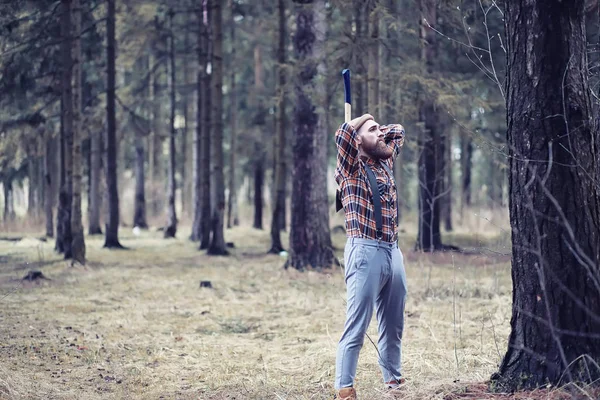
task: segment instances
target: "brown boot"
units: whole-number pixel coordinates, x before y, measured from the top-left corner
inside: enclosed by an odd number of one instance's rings
[[[336,395],[336,400],[357,400],[356,390],[352,387],[347,387],[339,390],[337,397]]]

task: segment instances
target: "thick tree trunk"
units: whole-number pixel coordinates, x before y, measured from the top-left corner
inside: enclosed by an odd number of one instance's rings
[[[273,207],[271,226],[271,247],[268,252],[276,254],[284,250],[281,240],[280,232],[283,228],[282,223],[285,224],[285,209],[286,179],[287,167],[285,149],[287,148],[285,103],[286,95],[285,91],[286,79],[285,69],[286,57],[285,47],[287,34],[286,30],[285,7],[285,0],[278,0],[278,19],[279,29],[277,53],[278,66],[277,99],[276,148],[274,154],[276,162],[274,186],[275,186],[275,199]]]
[[[190,164],[190,156],[191,152],[188,143],[188,138],[190,134],[191,120],[191,106],[189,85],[191,84],[190,75],[190,61],[188,56],[189,42],[189,30],[185,29],[184,42],[185,54],[182,58],[183,66],[183,84],[184,88],[181,94],[183,104],[182,111],[183,111],[184,125],[181,135],[180,155],[181,159],[180,165],[181,185],[181,212],[184,218],[189,216],[189,201],[191,198],[191,183],[189,178]]]
[[[117,173],[117,150],[116,139],[115,96],[115,63],[116,59],[115,48],[115,0],[107,0],[108,5],[107,28],[107,123],[106,146],[106,180],[108,196],[108,210],[109,208],[108,222],[105,229],[105,240],[104,247],[109,248],[123,248],[118,239],[119,215],[119,203]]]
[[[376,119],[380,119],[381,115],[379,95],[379,71],[380,67],[379,52],[379,13],[377,7],[378,0],[372,0],[367,7],[369,24],[368,61],[368,75],[367,79],[368,95],[368,104],[367,109]]]
[[[174,238],[177,230],[177,220],[175,203],[176,201],[176,180],[175,176],[176,170],[176,146],[175,142],[176,130],[175,124],[176,106],[176,67],[175,50],[174,27],[173,23],[174,11],[170,9],[169,14],[171,32],[170,33],[170,122],[169,155],[168,197],[167,216],[167,223],[164,230],[164,238]]]
[[[202,232],[203,226],[202,222],[203,202],[203,183],[205,174],[203,170],[203,141],[205,137],[205,131],[207,127],[204,123],[205,105],[205,80],[207,53],[206,26],[203,21],[203,12],[199,6],[197,14],[198,28],[197,39],[198,65],[197,72],[197,87],[196,128],[194,132],[193,147],[193,220],[190,240],[195,241],[200,241],[202,237]]]
[[[450,232],[453,230],[452,217],[453,202],[452,193],[453,184],[452,173],[452,133],[451,128],[447,124],[445,128],[447,133],[446,138],[444,158],[445,157],[444,169],[445,177],[443,199],[444,211],[443,209],[444,221],[444,227],[446,232]]]
[[[202,151],[202,158],[201,162],[202,166],[202,206],[200,219],[202,225],[200,243],[200,249],[208,249],[211,243],[212,225],[212,216],[211,191],[215,190],[211,183],[211,143],[213,139],[211,136],[214,131],[211,125],[212,117],[212,112],[211,105],[213,100],[211,96],[212,92],[211,88],[212,74],[215,65],[211,65],[211,73],[208,73],[206,66],[212,59],[213,46],[212,45],[212,30],[210,21],[214,9],[204,2],[204,19],[202,25],[201,33],[204,44],[201,48],[205,49],[204,69],[202,83],[202,93],[201,97],[203,101],[202,107],[203,119],[203,135],[201,143]]]
[[[133,226],[142,229],[148,229],[146,214],[145,183],[145,159],[144,144],[145,140],[144,135],[140,132],[136,130],[135,147],[135,186],[134,211]]]
[[[213,165],[213,173],[215,185],[215,206],[213,212],[213,233],[211,243],[207,254],[216,255],[228,255],[224,235],[225,201],[224,165],[223,142],[223,95],[222,91],[223,81],[223,43],[222,20],[222,8],[220,0],[214,1],[213,6],[214,14],[211,19],[214,36],[214,45],[212,57],[213,76],[212,109],[212,114],[213,154],[215,158]]]
[[[472,163],[473,147],[472,138],[467,134],[463,134],[461,137],[461,173],[462,177],[461,182],[462,199],[461,206],[461,215],[465,207],[471,207],[471,187]]]
[[[53,221],[57,182],[58,175],[56,169],[57,160],[56,159],[57,153],[56,151],[57,147],[56,140],[53,136],[53,133],[47,128],[44,133],[45,150],[44,159],[44,174],[45,196],[44,202],[45,212],[45,219],[46,237],[50,238],[54,237],[54,225]]]
[[[62,222],[64,218],[64,210],[66,206],[64,199],[65,197],[62,192],[65,184],[64,135],[64,97],[61,89],[60,111],[61,109],[60,120],[59,136],[57,139],[58,174],[58,187],[57,185],[58,200],[56,216],[56,232],[55,251],[62,254],[64,251],[64,226]]]
[[[255,89],[252,97],[252,101],[255,105],[256,112],[254,117],[253,124],[255,129],[254,158],[253,164],[254,172],[254,217],[253,228],[263,230],[262,222],[263,210],[263,189],[265,169],[265,153],[263,147],[264,133],[267,123],[267,112],[262,99],[265,86],[264,83],[264,71],[262,61],[262,51],[261,44],[257,43],[254,48],[254,71],[255,79],[254,83]],[[256,29],[261,33],[261,26]]]
[[[82,142],[82,58],[81,42],[82,22],[82,6],[80,0],[73,0],[72,6],[73,26],[73,83],[73,119],[72,142],[71,153],[72,151],[72,193],[71,210],[72,256],[73,262],[77,262],[81,264],[85,264],[85,259],[86,251],[82,218],[81,200],[82,196],[82,177],[83,167],[81,146]]]
[[[308,267],[317,268],[329,268],[335,261],[330,235],[327,192],[327,171],[326,148],[322,143],[327,143],[328,134],[323,125],[323,120],[317,113],[312,99],[313,93],[324,94],[324,89],[316,80],[317,74],[324,74],[323,66],[318,63],[324,58],[323,45],[326,30],[325,21],[325,0],[305,1],[296,1],[296,32],[294,36],[294,47],[299,69],[296,77],[295,90],[296,105],[294,114],[293,177],[290,240],[290,251],[286,266],[302,270]]]
[[[14,221],[16,216],[14,209],[14,193],[12,183],[13,178],[10,176],[6,176],[8,177],[4,177],[3,183],[4,197],[4,210],[3,219],[5,223],[7,222]]]
[[[231,228],[234,225],[238,225],[239,223],[237,212],[237,190],[236,177],[237,131],[237,104],[236,79],[236,74],[237,68],[235,68],[236,60],[235,23],[233,7],[234,5],[234,0],[229,0],[229,6],[231,14],[231,18],[229,23],[230,27],[231,52],[230,83],[231,88],[230,91],[230,146],[229,169],[229,188],[227,206],[227,228]]]
[[[364,25],[365,15],[365,6],[366,4],[364,0],[353,0],[355,32],[355,41],[356,51],[354,51],[354,63],[356,66],[356,77],[352,88],[353,94],[353,102],[352,107],[354,115],[359,116],[368,111],[367,109],[367,90],[364,84],[366,73],[364,63],[365,36],[365,29]]]
[[[440,230],[440,210],[442,203],[444,176],[444,139],[441,131],[442,125],[430,94],[424,93],[419,100],[419,117],[423,125],[423,131],[420,140],[421,147],[418,164],[419,188],[419,220],[418,235],[415,249],[429,252],[443,249]],[[437,59],[437,53],[435,32],[424,23],[421,23],[422,59],[427,75],[434,72]],[[420,0],[421,20],[436,21],[437,0]]]
[[[102,137],[103,135],[101,131],[96,131],[91,133],[90,144],[90,183],[89,198],[90,208],[88,234],[91,235],[97,235],[102,234],[100,222],[100,217],[102,210],[102,204],[103,196],[101,191],[102,181],[102,162],[103,142]]]
[[[152,216],[156,216],[160,214],[162,210],[164,190],[160,189],[164,186],[162,162],[163,142],[162,134],[163,128],[161,121],[162,91],[159,91],[161,71],[162,68],[158,65],[154,65],[157,61],[154,53],[157,51],[152,44],[150,47],[149,61],[151,72],[149,78],[149,98],[151,110],[150,124],[151,130],[149,137],[149,162],[150,212]],[[160,29],[157,25],[156,30]]]
[[[255,147],[255,155],[256,159],[254,163],[254,215],[253,228],[262,230],[263,228],[262,224],[263,214],[262,216],[263,208],[263,199],[264,167],[263,153],[261,150],[261,144],[257,144]]]
[[[59,199],[59,222],[62,227],[61,247],[59,245],[59,251],[63,251],[65,259],[70,259],[72,254],[71,210],[73,177],[72,163],[73,123],[72,74],[72,62],[71,7],[72,5],[70,0],[61,0],[62,7],[61,24],[61,28],[62,36],[64,41],[61,45],[61,56],[63,61],[62,72],[62,101],[61,105],[63,142],[62,155],[64,162],[64,180],[60,190]]]
[[[584,14],[584,0],[576,0],[566,3],[559,0],[518,0],[505,3],[505,18],[508,56],[507,75],[507,133],[510,169],[510,217],[512,232],[512,263],[513,303],[509,344],[498,374],[492,376],[492,386],[499,391],[563,384],[572,381],[589,383],[600,378],[600,371],[597,367],[600,359],[600,245],[600,191],[598,184],[600,177],[600,135],[591,103],[587,77]]]

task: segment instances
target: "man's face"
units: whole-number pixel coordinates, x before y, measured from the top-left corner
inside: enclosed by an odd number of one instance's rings
[[[384,135],[379,128],[379,124],[372,120],[369,120],[361,126],[358,132],[359,146],[363,153],[374,160],[389,159],[393,154],[393,150],[384,141]]]

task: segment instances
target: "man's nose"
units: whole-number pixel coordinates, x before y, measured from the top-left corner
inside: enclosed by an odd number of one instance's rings
[[[384,134],[381,130],[378,130],[378,138],[383,138]]]

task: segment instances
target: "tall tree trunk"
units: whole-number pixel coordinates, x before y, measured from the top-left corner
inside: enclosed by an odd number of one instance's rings
[[[229,0],[229,7],[231,12],[230,27],[231,58],[230,87],[230,147],[229,170],[229,189],[227,205],[227,228],[231,228],[234,225],[238,225],[239,223],[237,212],[237,199],[236,170],[237,136],[237,101],[236,82],[235,80],[237,68],[235,68],[236,60],[235,21],[233,8],[234,4],[234,0]]]
[[[355,83],[353,86],[354,101],[353,102],[353,111],[355,115],[359,116],[366,112],[367,102],[367,93],[363,78],[366,74],[364,64],[365,29],[364,25],[365,15],[365,0],[354,0],[353,8],[354,7],[355,39],[354,41],[356,48],[354,52],[354,63],[356,66],[356,76]]]
[[[254,48],[254,55],[255,89],[252,98],[255,105],[256,112],[253,123],[256,135],[254,146],[254,159],[253,163],[254,171],[254,220],[253,227],[257,229],[263,229],[262,223],[263,207],[263,191],[265,164],[265,153],[263,149],[263,145],[264,132],[266,125],[267,112],[262,98],[264,90],[264,72],[262,62],[262,53],[261,44],[257,43]],[[256,28],[260,35],[261,29],[260,25]]]
[[[294,37],[294,48],[298,65],[295,87],[296,106],[294,114],[293,177],[290,240],[290,251],[286,266],[302,270],[307,267],[320,268],[330,268],[335,259],[332,247],[329,223],[327,192],[327,170],[326,147],[321,144],[327,143],[328,132],[324,129],[322,117],[317,114],[312,98],[315,91],[319,95],[324,95],[324,89],[316,80],[317,74],[324,74],[323,65],[318,63],[325,57],[323,46],[325,31],[325,0],[296,0],[296,31]]]
[[[3,182],[4,198],[4,210],[3,219],[5,223],[7,222],[14,221],[16,216],[14,209],[14,193],[12,183],[13,179],[11,175],[7,176],[4,176]]]
[[[62,123],[63,143],[62,154],[64,162],[64,181],[59,194],[59,211],[60,223],[62,226],[62,243],[61,247],[65,259],[70,259],[72,254],[71,210],[73,177],[72,162],[73,130],[73,117],[72,80],[72,62],[71,9],[72,5],[70,0],[61,0],[62,7],[61,26],[63,41],[61,45],[61,57],[63,61],[62,70],[62,79],[61,83],[62,87]]]
[[[257,143],[255,145],[255,149],[254,153],[256,158],[254,162],[254,217],[253,228],[261,230],[263,229],[262,223],[263,217],[263,206],[264,162],[264,153],[261,148],[262,144]]]
[[[170,84],[170,128],[171,132],[169,140],[169,162],[168,193],[167,224],[164,230],[164,238],[174,238],[177,230],[177,220],[175,203],[176,201],[176,182],[175,178],[176,168],[176,147],[175,143],[176,129],[175,125],[176,105],[176,67],[175,50],[174,27],[173,21],[174,15],[174,11],[169,9],[170,31]]]
[[[512,266],[513,300],[509,344],[498,374],[492,376],[492,386],[502,391],[578,382],[589,383],[600,378],[597,362],[600,358],[600,236],[600,191],[598,184],[600,177],[600,134],[591,103],[586,66],[584,0],[573,0],[567,4],[559,0],[517,0],[504,3],[508,58],[507,71],[507,131],[510,171],[510,217],[512,232]]]
[[[464,207],[471,207],[471,179],[473,146],[472,139],[469,135],[463,133],[461,136],[461,190],[462,194],[461,209],[461,217],[463,212]]]
[[[46,188],[45,193],[45,200],[44,204],[45,208],[45,217],[46,237],[50,238],[54,237],[54,226],[53,219],[57,182],[56,163],[57,150],[56,140],[53,136],[53,133],[49,128],[44,131],[45,152],[44,157],[44,183]]]
[[[151,72],[149,78],[149,100],[152,108],[150,120],[151,133],[149,137],[149,166],[150,201],[150,211],[152,216],[156,216],[160,214],[162,210],[164,190],[161,190],[164,184],[163,180],[162,155],[163,140],[162,136],[163,126],[161,123],[162,91],[159,91],[162,66],[153,64],[158,63],[155,55],[156,49],[154,45],[150,45],[149,61]],[[155,28],[157,31],[161,29],[156,21]]]
[[[39,185],[37,180],[38,172],[38,162],[37,155],[34,153],[28,155],[28,164],[27,169],[29,185],[28,192],[28,200],[27,215],[30,219],[35,221],[37,219],[36,212],[36,196],[39,189]],[[33,146],[34,148],[37,146]]]
[[[181,211],[182,215],[187,217],[189,214],[189,204],[188,202],[191,197],[190,183],[188,171],[192,168],[189,168],[189,159],[188,154],[192,153],[188,147],[188,137],[190,133],[190,128],[191,106],[189,85],[191,84],[190,79],[190,61],[188,56],[189,40],[189,30],[186,28],[184,35],[184,43],[185,53],[182,57],[183,67],[183,84],[184,88],[181,95],[183,104],[182,111],[183,111],[184,125],[181,135],[180,157],[181,157],[180,169],[181,181]]]
[[[73,261],[81,264],[85,264],[85,257],[86,251],[82,218],[81,200],[82,194],[82,176],[83,168],[81,147],[82,143],[82,56],[81,44],[82,24],[82,6],[80,0],[73,0],[72,6],[73,26],[72,34],[73,40],[73,114],[72,146],[71,148],[72,154],[72,172],[73,178],[71,210],[72,254]]]
[[[277,144],[274,156],[276,161],[275,178],[275,200],[273,210],[271,226],[271,247],[268,252],[276,254],[283,250],[283,246],[281,242],[280,232],[282,229],[282,214],[285,210],[286,179],[285,179],[287,167],[286,162],[287,158],[285,152],[287,142],[286,137],[286,125],[285,102],[286,96],[285,92],[286,78],[285,62],[286,64],[285,39],[287,35],[285,13],[285,0],[278,0],[278,17],[279,31],[277,53],[278,68],[277,97],[277,126],[276,130]]]
[[[222,20],[222,8],[220,0],[214,1],[213,6],[214,14],[211,20],[214,28],[213,30],[214,45],[212,57],[213,75],[212,121],[213,147],[214,160],[213,167],[213,171],[215,186],[215,199],[216,203],[213,212],[213,232],[211,244],[208,250],[208,254],[217,255],[228,255],[224,235],[225,199],[224,170],[223,139],[223,95],[222,91],[223,81],[223,43]]]
[[[445,130],[446,130],[445,151],[444,155],[445,159],[444,171],[445,177],[443,199],[443,205],[444,227],[447,233],[453,231],[452,216],[452,201],[453,203],[452,194],[453,183],[452,176],[452,130],[446,123]]]
[[[104,247],[109,248],[123,248],[118,239],[119,215],[119,203],[117,173],[117,158],[115,104],[115,64],[116,60],[115,45],[115,0],[107,0],[108,7],[107,24],[107,123],[106,146],[106,180],[108,196],[108,205],[109,213],[105,231],[105,240]]]
[[[210,21],[212,17],[213,8],[206,3],[213,0],[208,0],[203,3],[203,21],[201,25],[201,34],[204,44],[200,49],[205,49],[205,53],[202,82],[202,109],[203,117],[202,122],[204,126],[201,144],[202,150],[202,158],[201,162],[202,166],[202,210],[200,219],[202,225],[200,243],[200,249],[208,249],[211,243],[212,223],[212,214],[211,193],[214,189],[211,184],[211,143],[213,139],[211,136],[214,131],[211,125],[212,116],[211,107],[212,97],[211,82],[214,69],[214,65],[211,65],[211,73],[208,72],[207,64],[212,60],[212,54],[213,50],[212,41],[212,30]]]
[[[145,183],[145,155],[144,148],[145,136],[138,130],[136,130],[135,139],[135,187],[134,210],[133,226],[142,229],[148,229],[146,214]]]
[[[102,231],[100,223],[100,217],[102,210],[102,203],[103,197],[101,189],[102,183],[102,162],[103,142],[102,138],[103,134],[101,131],[91,132],[90,145],[90,191],[89,200],[90,206],[89,220],[88,235],[97,235],[102,234]]]
[[[421,150],[418,163],[419,189],[419,224],[417,241],[415,249],[429,252],[443,249],[440,230],[440,210],[442,203],[442,194],[444,177],[443,166],[445,157],[444,150],[444,139],[442,135],[442,125],[431,94],[423,93],[419,101],[419,118],[423,125],[423,131],[420,138]],[[435,32],[423,22],[421,23],[422,61],[428,75],[434,74],[437,53]],[[426,20],[430,23],[436,23],[437,0],[420,0],[421,14],[421,21]]]
[[[56,218],[56,233],[55,250],[59,253],[64,253],[64,224],[62,223],[66,206],[65,199],[66,197],[63,193],[63,188],[65,184],[65,147],[64,143],[65,141],[64,106],[64,96],[61,87],[60,111],[61,109],[60,118],[59,136],[57,139],[57,149],[58,167],[59,175],[57,191],[58,195],[58,200]],[[62,26],[61,28],[61,37],[62,35]]]
[[[380,67],[379,54],[379,17],[378,0],[371,0],[367,7],[369,24],[368,61],[368,74],[367,79],[368,104],[367,109],[376,119],[380,119],[381,115],[379,95],[379,71]]]
[[[205,131],[209,128],[204,124],[205,106],[205,85],[206,65],[208,44],[206,38],[206,26],[203,20],[203,11],[201,7],[198,7],[197,18],[199,28],[197,32],[197,43],[198,61],[196,89],[197,91],[196,122],[196,128],[194,132],[193,147],[193,220],[190,240],[195,241],[200,241],[202,237],[203,222],[202,218],[203,214],[203,187],[205,172],[203,169],[203,143],[205,136]]]

